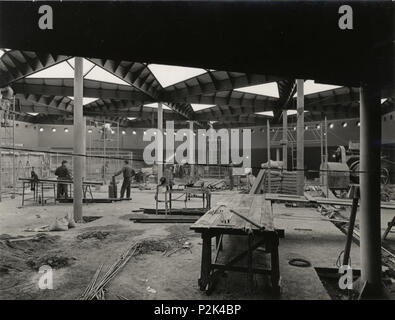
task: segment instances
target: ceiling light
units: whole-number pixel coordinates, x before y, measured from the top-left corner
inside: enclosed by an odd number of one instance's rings
[[[136,117],[127,117],[128,120],[131,121],[136,119]]]
[[[360,127],[360,121],[357,121],[357,126]]]
[[[64,130],[65,133],[68,133],[69,131],[68,127],[67,129],[66,127]]]
[[[92,133],[92,129],[88,129],[88,133]]]
[[[309,129],[308,126],[305,126],[305,130],[308,130]]]
[[[136,135],[136,131],[133,131],[132,134],[135,135]]]
[[[40,127],[39,131],[42,132],[44,131],[44,128],[42,127]]]
[[[115,131],[113,130],[111,130],[111,134],[115,134]]]
[[[319,124],[317,124],[316,127],[316,129],[320,129],[321,128]]]
[[[332,123],[330,123],[329,126],[330,129],[333,129],[334,128],[334,124]]]
[[[56,128],[52,128],[52,132],[56,132]]]
[[[347,127],[347,122],[343,122],[342,125],[343,128]]]
[[[122,130],[122,135],[125,135],[126,133],[126,131],[124,130]]]
[[[144,134],[145,136],[146,132],[145,130],[143,134]]]

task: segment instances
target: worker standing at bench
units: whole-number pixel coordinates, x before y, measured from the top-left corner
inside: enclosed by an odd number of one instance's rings
[[[126,198],[130,200],[131,200],[130,194],[131,192],[131,186],[130,186],[132,178],[135,174],[135,172],[129,164],[129,160],[124,160],[124,165],[122,169],[116,173],[115,173],[113,177],[115,177],[121,174],[122,172],[123,176],[123,182],[121,187],[120,196],[121,200],[124,196],[126,190]]]
[[[67,167],[67,160],[63,160],[61,166],[56,169],[55,174],[56,175],[58,180],[72,180],[72,177],[68,168]],[[60,198],[64,197],[65,199],[68,198],[68,188],[67,184],[59,183],[58,182],[57,189],[57,198]]]

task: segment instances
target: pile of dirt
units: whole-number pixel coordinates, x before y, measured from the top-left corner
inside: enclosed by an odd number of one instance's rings
[[[25,255],[21,254],[21,253],[14,250],[7,245],[8,244],[0,240],[0,250],[1,254],[0,267],[0,275],[7,274],[11,272],[12,271],[21,271],[26,268],[24,265],[25,259]]]
[[[148,254],[154,251],[160,252],[164,252],[168,250],[169,248],[169,244],[161,240],[157,240],[154,239],[150,240],[143,240],[139,245],[137,249],[137,254]]]
[[[45,234],[39,234],[31,237],[13,236],[2,234],[0,237],[0,250],[1,254],[0,267],[0,275],[8,274],[11,272],[15,271],[19,272],[24,271],[28,268],[26,264],[26,260],[32,259],[34,254],[41,251],[47,251],[52,248],[60,237],[58,236],[52,236]]]
[[[31,269],[35,270],[39,270],[40,267],[44,265],[48,265],[52,268],[54,269],[58,269],[66,267],[71,265],[75,259],[74,257],[69,257],[56,254],[52,253],[53,254],[48,254],[41,257],[36,257],[29,259],[26,263]]]
[[[100,240],[102,240],[106,238],[110,233],[110,232],[97,231],[93,231],[91,232],[85,232],[77,236],[77,237],[79,240],[90,239],[94,238]]]
[[[177,226],[171,226],[169,232],[171,229],[170,235],[164,238],[160,239],[146,239],[141,241],[137,250],[137,254],[148,254],[152,252],[159,252],[166,253],[174,251],[172,250],[183,248],[188,241],[190,236],[183,227],[178,228]]]

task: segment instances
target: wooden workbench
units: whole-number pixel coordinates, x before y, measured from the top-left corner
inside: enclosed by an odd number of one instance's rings
[[[251,195],[239,194],[225,197],[216,203],[219,204],[224,204],[229,208],[246,217],[263,228],[260,228],[233,213],[229,223],[221,223],[221,214],[212,214],[210,210],[189,228],[201,234],[203,242],[202,248],[201,269],[201,275],[198,283],[201,291],[206,291],[209,295],[214,288],[218,275],[227,270],[231,271],[247,273],[250,287],[252,287],[253,278],[253,274],[263,274],[270,275],[273,293],[277,295],[280,291],[279,282],[280,273],[279,268],[279,255],[278,250],[279,242],[279,238],[283,236],[283,232],[274,228],[271,202],[265,200],[264,195]],[[235,235],[247,237],[247,248],[224,263],[218,263],[222,251],[225,251],[222,241],[224,235]],[[253,251],[261,246],[265,246],[265,253],[270,254],[271,268],[267,269],[253,267]],[[216,251],[214,259],[212,259],[211,239],[216,236]],[[246,265],[236,264],[242,261],[247,256],[247,261]]]
[[[191,197],[200,198],[202,199],[202,205],[201,209],[206,210],[210,209],[211,205],[211,193],[208,189],[196,188],[192,188],[188,187],[183,189],[174,189],[168,186],[166,187],[157,186],[155,198],[156,204],[156,208],[155,210],[157,215],[159,212],[159,203],[164,201],[165,207],[165,214],[172,214],[172,206],[173,202],[178,201],[183,201],[186,209],[187,207],[187,201],[191,199]],[[165,200],[159,200],[160,188],[166,188],[164,194]],[[174,195],[177,197],[173,198],[173,196]]]

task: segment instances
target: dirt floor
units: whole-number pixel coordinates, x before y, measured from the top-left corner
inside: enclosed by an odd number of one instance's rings
[[[28,205],[22,208],[20,196],[15,199],[5,198],[0,204],[0,299],[78,299],[88,285],[100,265],[104,264],[103,271],[112,265],[129,246],[136,241],[143,244],[138,251],[106,288],[106,299],[270,299],[271,295],[267,287],[267,280],[261,276],[254,276],[254,288],[247,287],[247,275],[228,272],[226,277],[221,278],[217,287],[209,297],[198,289],[198,280],[200,275],[201,237],[189,229],[190,224],[133,223],[129,218],[142,213],[136,211],[143,207],[154,207],[154,191],[132,189],[133,200],[111,203],[84,205],[84,216],[101,218],[80,224],[68,231],[50,232],[25,231],[51,224],[57,218],[61,218],[72,212],[72,204]],[[285,229],[285,238],[280,240],[281,299],[332,299],[314,268],[318,267],[335,268],[338,256],[344,246],[345,237],[332,223],[321,220],[321,215],[313,208],[289,208],[277,203],[274,207],[275,219],[275,227]],[[50,265],[53,269],[53,290],[41,290],[38,285],[41,274],[39,270],[42,265]],[[288,265],[289,260],[296,257],[307,259],[312,265],[308,268],[301,268]],[[351,255],[354,267],[359,268],[359,247],[353,244]],[[225,194],[232,195],[230,191],[221,191],[213,195],[213,204]],[[201,206],[201,199],[192,199],[188,204],[188,208]],[[225,239],[224,248],[232,248],[232,241]],[[176,207],[182,207],[184,202],[179,202]],[[262,264],[268,263],[262,257]]]

